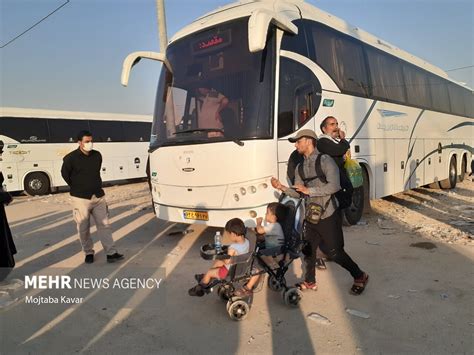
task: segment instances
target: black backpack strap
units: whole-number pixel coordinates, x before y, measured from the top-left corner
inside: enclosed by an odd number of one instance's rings
[[[303,163],[299,163],[297,167],[300,178],[302,179],[304,184],[306,184],[306,182],[312,180],[310,179],[306,179],[304,172],[303,165]]]
[[[322,155],[324,154],[318,154],[315,164],[316,175],[323,183],[327,184],[328,182],[324,173],[322,169],[321,163]]]
[[[315,162],[315,168],[316,176],[306,178],[304,172],[303,166],[303,162],[297,165],[299,175],[303,181],[303,182],[306,187],[307,182],[311,181],[318,178],[325,184],[329,183],[328,182],[326,176],[323,171],[322,168],[321,163],[321,159],[323,154],[318,154],[318,155]]]

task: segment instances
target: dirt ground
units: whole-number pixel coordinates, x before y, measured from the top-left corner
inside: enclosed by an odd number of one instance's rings
[[[82,353],[245,354],[452,354],[473,353],[474,347],[474,254],[473,241],[474,227],[473,182],[466,180],[451,191],[417,189],[372,202],[372,212],[365,214],[359,225],[345,228],[346,250],[370,276],[370,282],[363,296],[351,296],[348,291],[352,282],[349,274],[335,263],[328,263],[328,269],[317,273],[319,291],[305,292],[300,307],[292,309],[284,305],[280,295],[264,287],[255,296],[250,314],[243,322],[235,322],[228,317],[225,305],[214,293],[201,298],[190,298],[186,292],[194,283],[193,275],[206,269],[210,263],[200,258],[199,249],[202,244],[211,242],[215,229],[164,222],[153,217],[146,182],[105,188],[116,245],[127,257],[123,262],[108,265],[99,242],[95,245],[96,263],[84,265],[66,192],[39,198],[19,197],[6,209],[18,251],[16,267],[10,276],[10,286],[0,286],[0,354],[46,353],[51,354]],[[162,281],[159,288],[119,289],[96,288],[65,290],[26,289],[14,279],[24,280],[25,275],[68,275],[76,279],[151,278]],[[79,304],[26,304],[26,296],[59,297],[64,295],[83,299]],[[301,278],[301,261],[297,260],[286,275],[291,284]],[[174,233],[186,229],[188,234]]]

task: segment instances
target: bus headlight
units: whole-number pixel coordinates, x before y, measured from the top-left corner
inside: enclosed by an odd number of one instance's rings
[[[257,216],[257,212],[253,210],[252,209],[249,213],[250,217],[252,218],[256,218]]]
[[[240,192],[243,196],[246,195],[246,191],[247,192],[245,188],[243,187],[241,187],[240,190]]]
[[[234,194],[234,199],[237,203],[239,201],[239,197],[238,194]]]
[[[249,189],[250,193],[252,193],[252,194],[256,193],[257,190],[255,186],[250,186]]]

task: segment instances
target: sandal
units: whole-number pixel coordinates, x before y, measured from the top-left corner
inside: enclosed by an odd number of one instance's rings
[[[316,261],[316,267],[320,270],[326,270],[327,268],[325,262],[323,258],[317,258]]]
[[[362,277],[358,279],[354,279],[354,283],[351,288],[350,291],[350,293],[354,295],[358,295],[362,294],[365,289],[366,285],[367,286],[369,279],[369,275],[365,273],[364,273]]]
[[[195,274],[194,277],[197,282],[200,283],[204,276],[204,274]]]
[[[318,286],[316,282],[313,283],[304,281],[304,282],[297,283],[295,286],[296,287],[300,290],[304,291],[305,290],[311,290],[316,291],[318,288]]]

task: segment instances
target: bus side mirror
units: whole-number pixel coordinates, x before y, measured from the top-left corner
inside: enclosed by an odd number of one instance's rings
[[[132,67],[135,65],[143,58],[149,59],[162,62],[166,65],[169,70],[170,68],[166,60],[165,54],[161,53],[153,52],[138,51],[140,52],[134,52],[128,55],[124,60],[123,65],[121,77],[121,83],[124,87],[128,85],[129,78]]]
[[[253,53],[261,51],[265,48],[267,38],[267,34],[270,23],[272,23],[281,29],[294,35],[298,34],[298,29],[296,25],[292,23],[293,20],[301,18],[300,13],[297,7],[293,5],[280,4],[276,6],[275,11],[264,9],[257,10],[250,16],[248,24],[248,36],[249,50]]]

